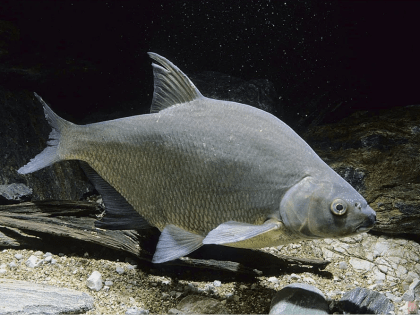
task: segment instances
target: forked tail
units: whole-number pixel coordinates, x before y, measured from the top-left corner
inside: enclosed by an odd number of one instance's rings
[[[35,97],[40,101],[43,106],[44,110],[45,116],[49,123],[52,128],[46,148],[32,159],[25,166],[21,167],[18,171],[19,174],[26,174],[31,173],[51,165],[56,162],[61,160],[58,153],[58,149],[60,141],[62,130],[67,127],[75,125],[63,119],[53,112],[50,107],[46,104],[40,96],[34,93]]]

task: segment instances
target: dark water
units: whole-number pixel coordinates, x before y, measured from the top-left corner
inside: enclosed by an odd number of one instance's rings
[[[250,1],[223,0],[219,1],[80,1],[15,1],[0,1],[0,20],[9,22],[15,27],[14,31],[0,25],[0,75],[0,85],[35,90],[70,120],[78,121],[91,112],[106,111],[115,113],[117,108],[129,114],[146,113],[149,107],[153,89],[150,62],[145,52],[153,51],[167,57],[188,74],[211,70],[225,73],[245,79],[263,78],[273,82],[279,97],[278,106],[283,108],[284,120],[292,125],[295,120],[317,107],[341,105],[325,120],[334,120],[357,110],[374,109],[420,103],[415,77],[419,74],[418,17],[420,3],[413,1],[276,1],[272,0]],[[13,75],[3,70],[17,67],[27,70]]]

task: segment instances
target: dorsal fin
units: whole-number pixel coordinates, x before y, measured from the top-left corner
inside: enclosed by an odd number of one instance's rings
[[[151,113],[155,113],[177,104],[180,104],[194,100],[203,96],[189,78],[175,65],[165,58],[155,53],[149,52],[149,56],[154,60],[158,62],[159,64],[152,63],[154,76],[154,93],[151,108]]]

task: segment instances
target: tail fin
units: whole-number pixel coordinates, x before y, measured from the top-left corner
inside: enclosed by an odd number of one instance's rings
[[[32,159],[31,159],[29,163],[19,169],[18,172],[20,174],[26,174],[31,173],[51,165],[60,160],[58,153],[58,146],[60,141],[61,135],[62,130],[67,126],[73,125],[73,124],[63,119],[53,112],[49,106],[45,103],[41,97],[34,93],[35,97],[40,101],[43,106],[44,110],[45,116],[49,123],[52,128],[52,130],[49,136],[49,140],[47,143],[48,146],[40,153]]]

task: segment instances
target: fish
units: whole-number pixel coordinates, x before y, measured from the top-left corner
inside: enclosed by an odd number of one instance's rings
[[[84,125],[76,125],[59,117],[36,92],[36,97],[43,106],[45,115],[52,129],[45,149],[18,170],[18,174],[28,174],[63,160],[79,160],[88,177],[102,196],[105,206],[105,216],[95,223],[95,227],[107,229],[141,229],[157,227],[161,232],[152,263],[162,263],[183,257],[207,244],[254,249],[298,242],[302,240],[325,238],[339,238],[369,231],[376,223],[376,213],[353,187],[324,162],[306,142],[286,124],[272,114],[245,104],[208,98],[202,95],[190,79],[174,64],[160,55],[150,52],[154,79],[154,90],[150,113]]]

